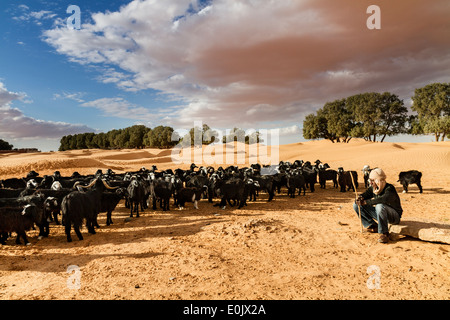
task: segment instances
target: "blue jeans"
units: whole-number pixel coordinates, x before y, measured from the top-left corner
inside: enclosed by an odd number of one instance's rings
[[[395,209],[387,205],[383,204],[378,204],[374,206],[369,205],[365,205],[360,207],[362,220],[362,223],[365,228],[377,226],[377,224],[374,220],[378,221],[378,233],[382,234],[388,232],[388,223],[393,224],[399,224],[400,220],[400,216]],[[354,202],[353,207],[359,217],[358,205]]]

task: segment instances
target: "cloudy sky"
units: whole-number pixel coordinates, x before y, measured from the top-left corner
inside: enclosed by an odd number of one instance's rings
[[[281,129],[280,143],[303,141],[301,130],[304,117],[322,107],[326,102],[364,92],[375,91],[396,93],[408,106],[415,89],[431,82],[450,82],[450,0],[291,0],[127,0],[73,1],[80,9],[80,29],[69,28],[67,23],[73,12],[67,13],[68,2],[45,0],[1,0],[0,16],[0,137],[18,147],[36,147],[42,150],[56,150],[63,135],[85,132],[104,132],[137,124],[150,126],[169,125],[176,129],[193,127],[195,121],[201,121],[214,128],[223,130],[237,126],[246,129]],[[367,21],[372,15],[366,10],[371,4],[380,7],[381,29],[368,29]],[[385,141],[413,141],[410,137],[394,137]],[[416,137],[414,141],[431,141],[431,137]]]

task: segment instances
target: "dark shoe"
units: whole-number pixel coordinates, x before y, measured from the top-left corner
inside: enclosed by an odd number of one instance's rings
[[[381,235],[378,240],[379,243],[388,243],[389,241],[389,233],[385,233]]]

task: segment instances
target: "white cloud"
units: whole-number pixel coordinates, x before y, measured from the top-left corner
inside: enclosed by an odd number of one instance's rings
[[[11,105],[14,101],[24,99],[27,95],[8,91],[2,82],[0,82],[0,137],[8,139],[27,139],[50,138],[60,138],[65,135],[86,132],[92,132],[94,130],[84,125],[59,122],[47,121],[33,118],[25,115],[20,109],[11,107]]]
[[[300,135],[301,131],[298,125],[293,125],[291,126],[278,129],[280,130],[279,133],[280,136]]]
[[[40,19],[41,20],[45,20],[54,19],[58,16],[57,15],[51,11],[44,10],[38,11],[29,11],[29,6],[28,8],[26,5],[22,5],[18,7],[24,11],[21,15],[12,17],[14,20],[27,22],[31,21],[39,25],[41,25]]]
[[[62,99],[66,99],[73,100],[77,102],[81,103],[85,102],[85,100],[81,98],[87,93],[81,92],[76,92],[72,93],[68,92],[62,92],[61,94],[57,93],[56,92],[53,96],[53,100]]]
[[[86,102],[80,105],[83,107],[90,107],[95,108],[101,111],[106,116],[137,120],[146,121],[151,121],[154,115],[149,109],[135,105],[124,99],[119,97],[114,98],[103,98],[92,101]]]
[[[121,90],[136,91],[152,88],[168,96],[186,102],[184,106],[179,106],[177,114],[160,116],[176,125],[189,124],[200,119],[212,126],[252,126],[269,121],[287,121],[313,111],[328,101],[365,91],[389,91],[400,94],[412,94],[414,88],[447,77],[450,70],[450,48],[445,36],[448,32],[448,0],[438,0],[431,5],[428,1],[420,0],[411,6],[407,16],[403,12],[406,1],[385,4],[382,30],[370,31],[365,27],[365,3],[356,5],[351,0],[283,1],[216,0],[203,8],[198,8],[197,1],[185,0],[134,0],[116,12],[94,13],[90,23],[85,23],[79,31],[69,30],[63,25],[44,32],[45,41],[72,61],[85,65],[99,64],[104,70],[98,80],[105,83],[115,83]],[[122,101],[112,101],[121,111],[131,108]],[[145,115],[144,110],[131,106]]]

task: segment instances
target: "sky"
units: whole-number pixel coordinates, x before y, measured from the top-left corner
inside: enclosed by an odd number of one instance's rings
[[[202,121],[214,129],[223,130],[239,127],[245,129],[280,129],[280,144],[305,141],[302,136],[302,126],[305,116],[318,110],[327,102],[365,92],[390,92],[399,96],[409,109],[415,89],[436,82],[450,82],[450,1],[446,0],[276,0],[119,0],[97,1],[2,0],[0,6],[0,137],[18,148],[31,147],[44,151],[57,150],[61,136],[86,132],[105,132],[142,123],[151,128],[165,124],[176,129],[187,129]],[[433,136],[396,136],[385,138],[389,142],[430,142]],[[374,4],[380,9],[379,29],[369,28],[374,12],[367,9]],[[75,11],[66,12],[70,4],[78,6],[80,14],[78,20]],[[70,24],[72,18],[80,22],[79,29]]]

